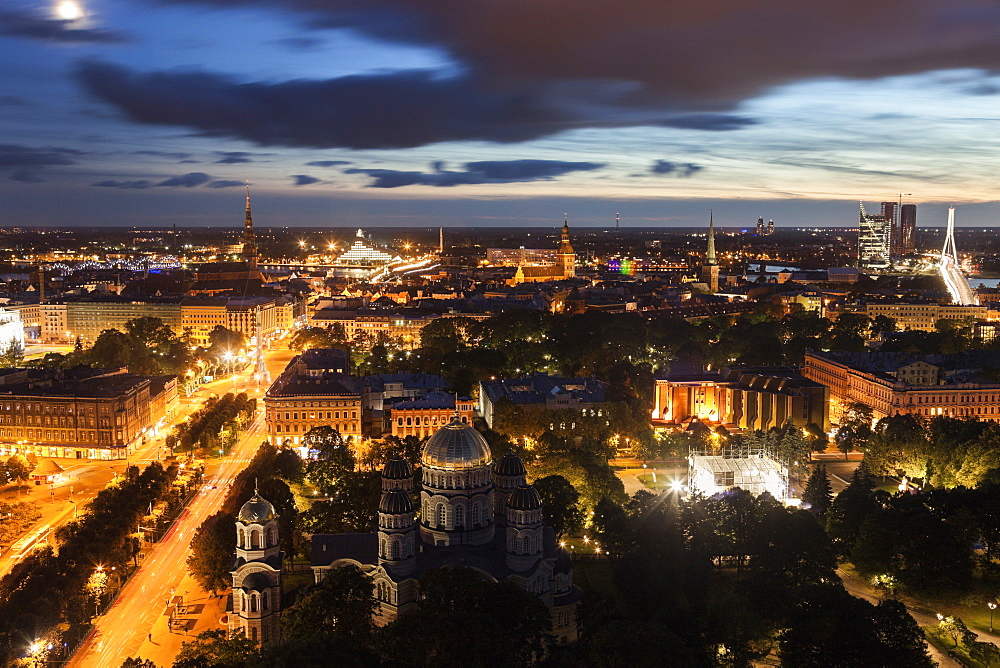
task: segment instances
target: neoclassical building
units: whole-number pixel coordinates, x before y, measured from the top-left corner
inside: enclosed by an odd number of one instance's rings
[[[526,471],[520,459],[509,453],[494,463],[489,446],[477,430],[457,418],[437,431],[425,444],[421,454],[422,482],[418,497],[414,492],[414,477],[410,465],[401,458],[390,459],[383,470],[377,532],[312,536],[311,564],[317,583],[333,568],[354,563],[373,578],[379,606],[376,621],[381,624],[418,610],[419,578],[430,569],[451,566],[476,569],[486,580],[510,582],[539,597],[550,610],[553,635],[557,642],[573,642],[577,639],[576,609],[581,590],[572,583],[573,567],[569,553],[557,543],[553,530],[544,524],[540,496],[526,481]]]
[[[242,632],[245,637],[262,645],[279,642],[281,638],[280,618],[282,606],[282,569],[283,555],[279,546],[278,516],[272,504],[259,495],[255,489],[255,493],[240,509],[236,523],[236,548],[234,564],[231,571],[233,580],[232,597],[232,607],[229,617],[229,628],[231,632]]]

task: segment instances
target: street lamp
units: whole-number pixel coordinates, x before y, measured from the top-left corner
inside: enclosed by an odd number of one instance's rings
[[[993,631],[993,615],[994,611],[997,607],[997,603],[992,601],[987,603],[990,610],[990,619],[989,630],[991,634]]]

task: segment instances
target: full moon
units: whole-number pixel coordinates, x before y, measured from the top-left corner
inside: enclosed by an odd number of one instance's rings
[[[83,12],[81,8],[77,3],[70,0],[66,0],[58,5],[57,10],[58,15],[63,19],[68,20],[75,20],[81,17]]]

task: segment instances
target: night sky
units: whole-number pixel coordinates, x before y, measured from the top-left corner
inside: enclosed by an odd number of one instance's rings
[[[920,205],[920,226],[942,225],[947,204],[955,203],[961,225],[993,226],[1000,217],[997,177],[1000,146],[1000,3],[996,0],[711,0],[267,0],[133,0],[1,0],[0,16],[0,225],[240,225],[244,179],[253,184],[255,220],[261,225],[557,225],[566,211],[575,225],[611,225],[618,210],[624,226],[700,225],[711,207],[720,226],[750,226],[759,214],[784,226],[856,224],[858,199],[872,208],[903,193]]]

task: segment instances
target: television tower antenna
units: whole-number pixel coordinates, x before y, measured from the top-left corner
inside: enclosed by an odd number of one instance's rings
[[[619,231],[620,227],[620,213],[616,213],[616,227],[615,225],[616,232]]]

